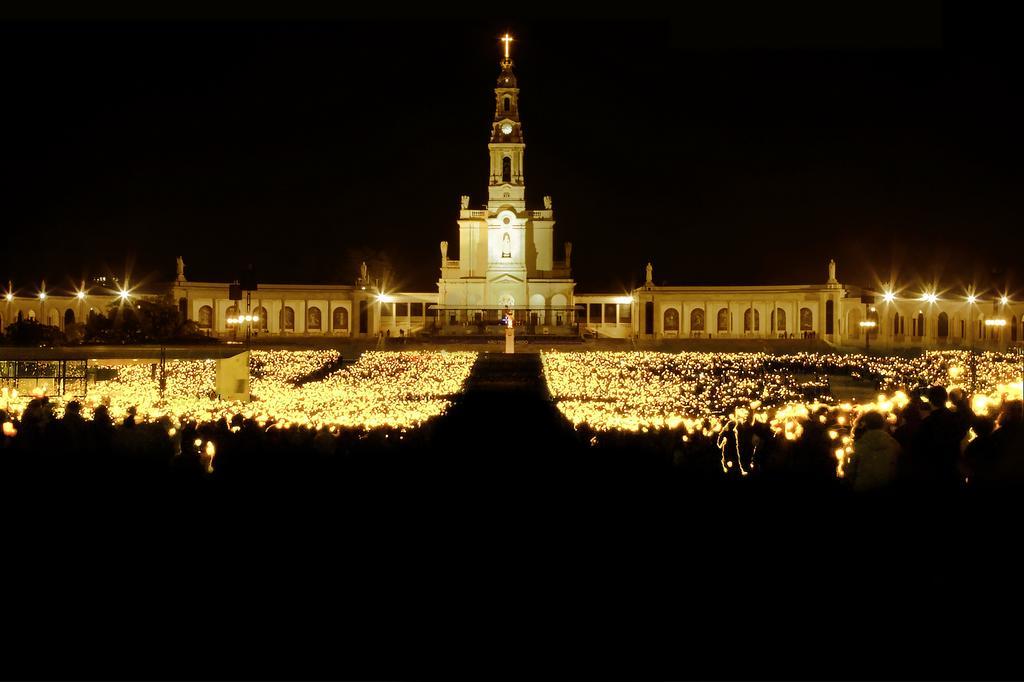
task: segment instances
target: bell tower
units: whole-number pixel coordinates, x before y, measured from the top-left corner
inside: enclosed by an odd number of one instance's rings
[[[500,39],[504,44],[504,58],[500,61],[501,69],[495,90],[496,101],[495,112],[489,144],[490,168],[488,188],[488,209],[493,212],[504,207],[520,211],[525,210],[524,155],[525,143],[519,115],[518,102],[519,92],[510,54],[510,44],[514,39],[508,33]]]

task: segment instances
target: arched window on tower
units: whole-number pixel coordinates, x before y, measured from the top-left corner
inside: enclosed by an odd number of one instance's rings
[[[502,161],[502,182],[511,182],[511,157],[505,156]]]
[[[511,103],[510,97],[504,97],[503,100],[503,109],[506,113],[510,111]]]

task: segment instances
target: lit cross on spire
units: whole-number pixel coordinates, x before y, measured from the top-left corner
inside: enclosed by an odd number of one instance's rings
[[[514,39],[507,33],[500,39],[504,44],[505,60],[509,59],[510,44]]]

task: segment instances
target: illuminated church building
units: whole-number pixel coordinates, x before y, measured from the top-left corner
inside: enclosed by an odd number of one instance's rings
[[[646,264],[645,284],[631,292],[579,294],[571,273],[571,243],[556,243],[553,198],[544,195],[541,208],[528,208],[524,159],[526,146],[517,84],[506,35],[495,95],[495,107],[488,145],[487,204],[480,208],[470,208],[470,196],[462,195],[456,244],[441,240],[437,292],[380,292],[364,266],[352,285],[280,285],[260,283],[248,301],[232,300],[227,283],[187,281],[180,258],[177,279],[168,287],[184,313],[210,335],[229,337],[239,334],[238,324],[228,322],[249,310],[258,317],[252,328],[260,336],[304,335],[367,338],[430,335],[450,338],[503,334],[499,319],[511,311],[518,335],[545,337],[574,336],[647,340],[687,338],[815,338],[839,345],[864,344],[866,331],[875,347],[1005,346],[1024,338],[1024,303],[990,295],[981,300],[916,293],[863,298],[867,291],[837,281],[834,261],[829,263],[827,280],[822,283],[773,286],[655,286],[652,263]],[[117,299],[116,294],[90,292],[86,300],[71,293],[25,296],[10,292],[0,304],[0,326],[26,316],[64,328],[94,309],[101,310]]]

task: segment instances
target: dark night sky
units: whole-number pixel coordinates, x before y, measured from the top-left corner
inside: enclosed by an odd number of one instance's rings
[[[937,277],[949,285],[1010,277],[1021,252],[1024,92],[1012,32],[1004,17],[961,16],[949,9],[913,15],[872,50],[806,26],[777,40],[757,27],[778,16],[748,16],[739,34],[705,30],[700,17],[581,21],[340,20],[7,22],[0,26],[0,63],[3,67],[0,278],[26,287],[45,276],[52,286],[131,265],[133,277],[170,278],[180,253],[192,279],[230,280],[250,261],[263,281],[351,282],[354,258],[385,250],[406,289],[434,290],[441,238],[457,244],[458,195],[468,193],[476,206],[486,201],[487,141],[501,32],[507,27],[519,38],[514,50],[525,130],[528,203],[538,208],[545,193],[555,197],[557,247],[571,239],[578,292],[614,290],[642,279],[644,263],[653,259],[656,279],[679,284],[824,282],[828,257],[838,259],[840,280],[869,285],[895,267],[906,286]]]

